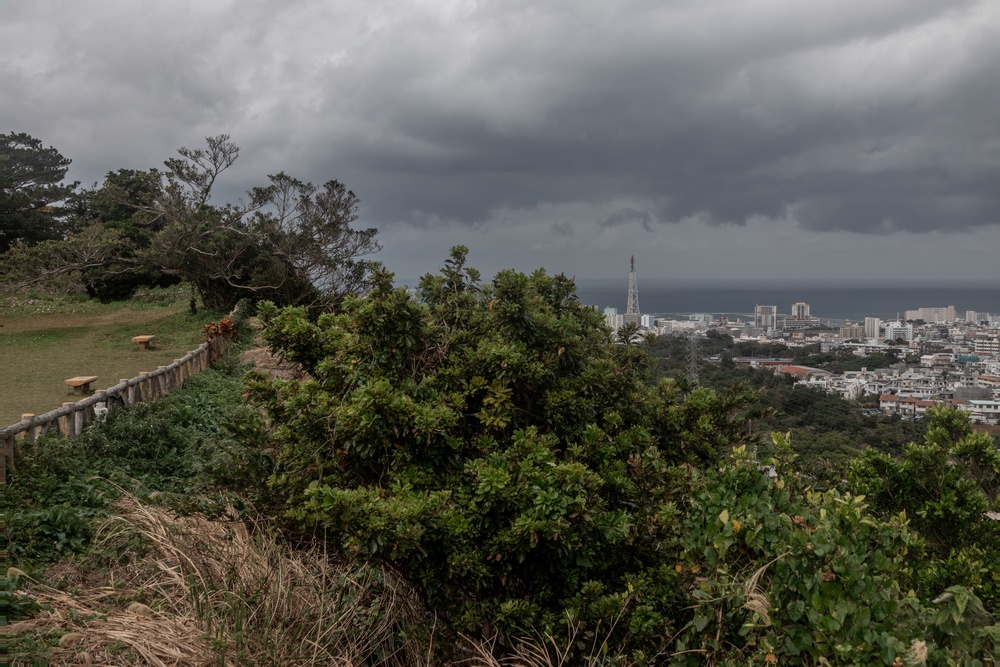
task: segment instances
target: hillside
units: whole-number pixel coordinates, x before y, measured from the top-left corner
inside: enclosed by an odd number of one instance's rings
[[[198,346],[203,340],[202,327],[220,315],[202,310],[196,315],[190,315],[187,296],[177,288],[165,290],[146,290],[126,303],[102,304],[92,300],[39,296],[35,298],[7,298],[0,307],[0,366],[5,371],[0,388],[0,424],[6,425],[19,421],[23,412],[44,413],[68,401],[79,400],[62,381],[80,375],[97,376],[96,388],[111,386],[120,380],[168,364]],[[152,349],[141,352],[131,338],[143,334],[156,335]]]
[[[786,435],[760,433],[754,396],[737,387],[717,390],[655,376],[650,342],[612,338],[596,311],[581,306],[567,277],[506,271],[484,284],[458,247],[440,275],[425,276],[419,302],[378,269],[369,295],[345,299],[342,311],[313,317],[304,309],[260,304],[253,324],[273,352],[305,373],[287,380],[263,373],[247,375],[232,357],[160,401],[118,411],[73,439],[27,443],[5,498],[12,562],[7,611],[17,621],[15,647],[40,661],[141,665],[202,661],[210,664],[535,665],[880,664],[990,664],[997,647],[1000,525],[986,513],[997,509],[999,452],[955,410],[932,410],[925,436],[891,457],[872,448],[845,464],[845,476],[821,492],[802,471]],[[247,344],[250,322],[238,323]]]

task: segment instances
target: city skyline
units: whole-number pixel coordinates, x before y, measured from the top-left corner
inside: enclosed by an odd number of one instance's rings
[[[755,306],[776,306],[775,316],[792,317],[796,304],[804,305],[809,311],[807,318],[817,318],[824,321],[864,323],[865,318],[873,316],[884,321],[906,320],[907,310],[924,309],[929,311],[953,309],[956,316],[971,311],[1000,315],[1000,296],[994,288],[979,287],[848,287],[834,286],[806,287],[741,285],[735,288],[720,286],[688,286],[665,283],[644,287],[641,273],[638,278],[639,300],[642,314],[679,315],[700,313],[723,314],[755,320]],[[578,286],[578,295],[582,303],[594,306],[600,310],[615,309],[622,314],[626,309],[628,280],[624,278],[612,281],[590,281]]]
[[[788,0],[673,2],[396,2],[175,1],[151,4],[44,0],[5,4],[0,30],[0,114],[8,131],[27,132],[74,160],[68,176],[90,186],[111,169],[160,167],[180,146],[200,147],[205,136],[227,133],[242,149],[241,159],[219,182],[220,201],[231,201],[278,170],[318,183],[337,178],[361,196],[361,224],[377,227],[384,250],[373,257],[407,281],[443,266],[452,244],[469,246],[469,262],[488,276],[504,267],[527,271],[540,267],[585,279],[618,279],[634,254],[641,281],[880,283],[1000,283],[1000,115],[1000,4],[983,1],[848,0],[805,3]]]

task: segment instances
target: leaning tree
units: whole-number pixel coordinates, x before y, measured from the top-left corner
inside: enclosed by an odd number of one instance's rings
[[[220,176],[236,162],[240,150],[225,134],[207,138],[205,148],[178,150],[179,156],[165,161],[166,170],[109,172],[102,186],[83,191],[75,199],[75,233],[33,245],[19,244],[7,255],[0,269],[0,282],[14,287],[76,277],[91,295],[106,300],[128,298],[141,285],[159,285],[182,281],[193,285],[209,308],[227,308],[241,298],[265,299],[284,304],[330,309],[346,295],[365,290],[372,265],[364,257],[380,249],[374,228],[355,229],[359,216],[359,197],[336,179],[318,187],[281,172],[269,177],[269,185],[253,188],[236,203],[216,203],[213,198]]]
[[[205,149],[179,149],[179,157],[167,160],[162,187],[153,205],[147,209],[163,227],[151,239],[147,256],[164,274],[176,276],[197,286],[207,306],[222,307],[242,297],[275,300],[287,304],[329,306],[345,295],[365,288],[370,266],[362,257],[380,249],[374,228],[356,229],[352,226],[359,218],[359,199],[339,181],[329,181],[321,188],[280,173],[269,177],[270,185],[250,189],[246,200],[220,205],[212,204],[212,192],[220,175],[235,163],[240,149],[225,134],[208,138]]]

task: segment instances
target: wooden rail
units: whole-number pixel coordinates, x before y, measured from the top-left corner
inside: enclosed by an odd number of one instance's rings
[[[0,441],[2,448],[0,459],[0,484],[5,484],[8,469],[13,470],[19,437],[31,441],[44,434],[54,431],[65,437],[71,437],[79,434],[85,426],[107,411],[124,408],[129,405],[158,399],[181,387],[186,379],[207,369],[225,353],[228,343],[225,338],[215,337],[169,365],[123,380],[109,388],[95,391],[91,396],[74,403],[65,403],[60,407],[41,415],[28,415],[18,423],[0,429]]]

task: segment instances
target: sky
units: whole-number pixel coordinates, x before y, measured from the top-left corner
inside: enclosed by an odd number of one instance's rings
[[[644,279],[684,282],[1000,283],[1000,1],[935,0],[336,0],[0,0],[0,132],[27,132],[74,160],[68,177],[90,186],[112,169],[160,167],[179,147],[202,147],[205,137],[226,133],[241,148],[240,159],[221,179],[218,199],[230,201],[279,170],[317,184],[337,178],[357,193],[362,203],[360,225],[378,227],[383,250],[374,256],[406,283],[441,266],[455,243],[470,247],[470,263],[489,275],[502,268],[562,272],[580,279],[627,279],[630,255]]]

